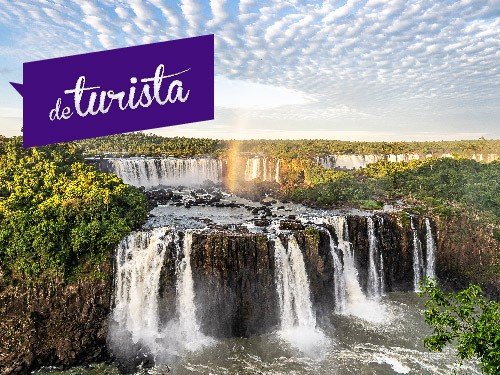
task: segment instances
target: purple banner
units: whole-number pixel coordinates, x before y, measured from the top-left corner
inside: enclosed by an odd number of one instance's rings
[[[23,63],[23,85],[11,83],[23,97],[23,143],[25,147],[38,146],[54,143],[115,134],[214,119],[214,35],[197,37],[39,61]]]

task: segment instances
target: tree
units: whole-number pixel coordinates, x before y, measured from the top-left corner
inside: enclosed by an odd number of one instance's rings
[[[123,237],[143,223],[147,214],[146,199],[139,189],[126,185],[116,176],[100,172],[83,162],[83,158],[77,149],[71,144],[26,149],[22,147],[20,138],[12,138],[3,142],[3,146],[0,150],[0,282],[23,280],[37,281],[42,276],[61,276],[68,280],[78,276],[83,269],[93,271],[105,260]]]
[[[431,351],[442,351],[447,344],[455,345],[459,360],[475,358],[479,360],[482,370],[487,374],[500,374],[500,303],[495,301],[487,300],[483,295],[481,288],[477,285],[471,285],[462,291],[447,293],[440,289],[434,280],[426,279],[421,286],[421,295],[428,298],[425,304],[426,309],[424,313],[425,320],[434,330],[434,334],[424,339],[424,346]]]

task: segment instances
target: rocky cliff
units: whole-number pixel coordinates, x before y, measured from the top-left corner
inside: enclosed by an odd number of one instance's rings
[[[437,233],[437,252],[436,256],[437,268],[437,275],[442,285],[452,290],[462,289],[467,287],[470,283],[476,283],[481,285],[490,298],[500,300],[500,240],[494,236],[495,227],[491,224],[485,225],[479,216],[470,215],[464,214],[447,217],[436,217],[435,222]]]
[[[58,366],[66,366],[99,361],[107,358],[106,344],[107,326],[107,318],[110,310],[111,292],[111,267],[104,265],[101,270],[104,275],[103,279],[85,280],[66,285],[58,280],[51,280],[31,286],[3,286],[0,291],[0,374],[25,374],[36,368],[49,365]]]
[[[269,232],[266,228],[259,232],[251,232],[244,227],[219,228],[193,232],[190,254],[197,312],[203,333],[215,337],[248,336],[268,332],[276,328],[280,322],[276,281],[275,247],[272,236],[278,236],[286,249],[291,234],[295,239],[303,255],[314,310],[318,317],[332,312],[335,304],[334,267],[329,235],[338,243],[336,231],[328,222],[322,224],[302,223],[292,219],[281,225],[286,231]],[[55,281],[33,286],[3,286],[0,290],[0,374],[26,373],[42,365],[67,366],[101,360],[110,357],[106,347],[108,316],[113,306],[113,267],[105,264],[101,269],[102,278],[82,280],[68,285]],[[437,244],[437,277],[448,285],[458,287],[469,281],[485,281],[480,276],[494,271],[491,267],[498,259],[498,244],[488,239],[487,233],[471,237],[466,221],[450,222],[439,220],[431,223],[433,239]],[[422,246],[422,260],[427,257],[426,237],[428,233],[424,218],[412,217],[413,231],[407,213],[378,214],[372,217],[378,254],[381,258],[381,277],[386,291],[412,291],[414,287],[414,242],[416,237]],[[185,234],[179,230],[175,241],[166,244],[158,289],[158,307],[161,326],[176,316],[176,287],[180,255]],[[346,219],[348,230],[348,239],[351,244],[360,285],[364,292],[368,290],[370,249],[368,220],[367,216],[347,215]],[[489,290],[498,290],[498,283],[490,283]],[[464,276],[463,269],[471,269]]]

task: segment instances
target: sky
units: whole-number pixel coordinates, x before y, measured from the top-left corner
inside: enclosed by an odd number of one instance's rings
[[[8,82],[22,82],[22,62],[209,34],[215,34],[215,120],[147,131],[166,136],[176,136],[247,139],[252,138],[309,138],[373,141],[478,139],[500,138],[500,0],[429,1],[369,0],[326,1],[182,0],[117,1],[45,0],[34,1],[0,0],[0,135],[19,135],[22,122],[22,99]]]

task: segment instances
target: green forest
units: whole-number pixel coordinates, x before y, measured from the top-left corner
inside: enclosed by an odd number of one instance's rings
[[[181,157],[207,155],[226,157],[234,143],[217,140],[161,137],[141,134],[129,134],[37,148],[23,149],[21,138],[0,138],[0,287],[39,283],[45,280],[57,278],[70,283],[84,276],[99,277],[99,265],[108,260],[121,239],[144,223],[147,215],[147,200],[142,190],[125,184],[115,175],[101,172],[85,162],[85,156],[102,155],[165,155]],[[404,211],[425,214],[446,222],[467,224],[457,229],[461,234],[457,238],[481,236],[478,241],[494,242],[493,248],[498,248],[500,240],[500,162],[481,163],[465,158],[475,153],[499,153],[500,141],[478,140],[474,141],[400,143],[304,141],[237,141],[238,154],[262,154],[285,160],[279,183],[255,181],[238,185],[234,192],[243,195],[258,191],[257,197],[268,194],[281,199],[324,208],[360,208],[370,210],[381,209],[384,204],[398,204]],[[434,333],[426,339],[425,345],[429,350],[440,351],[450,343],[457,348],[459,359],[477,358],[486,374],[494,374],[499,368],[500,333],[498,327],[500,316],[499,304],[484,297],[480,286],[473,285],[461,292],[445,292],[428,280],[423,286],[422,296],[427,300],[424,317]],[[380,161],[358,170],[342,171],[326,169],[314,162],[313,156],[333,153],[419,153],[451,153],[458,158],[432,158],[395,163]],[[500,254],[497,250],[491,263],[460,271],[474,282],[496,285],[500,271]]]
[[[395,163],[383,160],[356,171],[335,171],[316,166],[307,169],[304,174],[304,183],[298,184],[294,181],[294,177],[288,177],[289,187],[286,179],[281,193],[293,200],[311,204],[330,205],[348,204],[359,205],[368,204],[370,208],[381,207],[383,203],[403,199],[409,202],[424,204],[430,208],[438,209],[444,212],[454,206],[461,209],[472,208],[483,212],[491,218],[500,218],[500,163],[496,161],[491,163],[479,163],[473,160],[444,158],[440,159],[430,158],[429,159]]]
[[[146,198],[137,188],[126,185],[116,176],[97,171],[91,166],[85,164],[81,152],[72,144],[27,149],[23,148],[21,138],[2,138],[0,142],[0,277],[3,283],[14,283],[23,280],[40,280],[46,277],[57,277],[70,280],[84,271],[92,272],[96,265],[107,259],[120,240],[133,229],[141,225],[146,216]]]
[[[458,156],[469,156],[480,153],[485,154],[498,153],[500,149],[500,141],[483,139],[466,141],[412,142],[354,142],[330,140],[256,140],[236,141],[178,137],[168,138],[150,134],[136,133],[111,136],[91,139],[77,142],[76,144],[86,155],[143,156],[169,156],[182,157],[208,155],[213,156],[219,156],[227,154],[231,148],[236,146],[240,154],[262,154],[284,159],[299,158],[307,158],[335,154],[391,154],[414,153],[421,155],[447,153]]]

